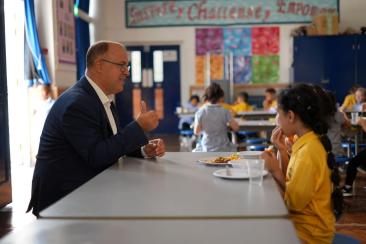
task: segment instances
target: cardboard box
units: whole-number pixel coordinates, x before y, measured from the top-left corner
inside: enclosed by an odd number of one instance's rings
[[[320,14],[322,15],[318,15],[313,18],[313,23],[316,27],[317,33],[319,35],[335,35],[339,34],[339,29],[338,14]]]

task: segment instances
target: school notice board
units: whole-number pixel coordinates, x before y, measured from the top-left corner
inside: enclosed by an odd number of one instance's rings
[[[339,0],[240,0],[231,1],[223,0],[178,0],[174,1],[160,0],[125,0],[125,23],[127,28],[155,27],[168,26],[214,26],[236,25],[251,24],[310,23],[314,15],[323,14],[332,14],[339,13]]]
[[[196,84],[204,84],[206,80],[214,81],[227,80],[232,76],[234,83],[252,83],[256,84],[261,83],[276,83],[279,79],[279,53],[280,49],[279,40],[279,27],[273,27],[232,28],[202,28],[196,29]]]

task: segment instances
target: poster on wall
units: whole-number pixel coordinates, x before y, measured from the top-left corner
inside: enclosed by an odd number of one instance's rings
[[[223,48],[223,29],[221,28],[205,28],[201,29],[196,29],[196,55],[205,55],[210,52],[215,53],[221,53]]]
[[[279,27],[256,27],[252,28],[252,54],[255,55],[269,55],[278,54],[279,52]]]
[[[181,0],[177,1],[155,0],[125,0],[125,23],[127,28],[155,27],[166,26],[219,26],[232,25],[255,24],[303,23],[310,23],[313,17],[320,13],[325,14],[335,14],[339,13],[339,0],[255,0],[237,0],[233,1],[221,0]]]
[[[252,58],[252,82],[253,84],[264,83],[274,83],[278,82],[279,76],[279,56],[277,55],[272,55],[264,56],[254,55]]]
[[[232,53],[235,55],[240,55],[247,56],[251,55],[251,44],[252,40],[251,33],[251,28],[224,28],[223,34],[224,44],[224,53]]]
[[[76,63],[75,46],[75,28],[73,8],[74,4],[73,0],[56,0],[57,22],[57,31],[58,61],[61,63],[67,63],[74,64]]]

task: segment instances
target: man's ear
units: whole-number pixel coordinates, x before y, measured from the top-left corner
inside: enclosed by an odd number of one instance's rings
[[[100,73],[102,69],[102,61],[100,60],[96,60],[94,63],[94,68],[96,72]]]

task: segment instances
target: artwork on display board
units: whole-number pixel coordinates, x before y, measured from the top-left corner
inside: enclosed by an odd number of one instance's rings
[[[206,78],[206,61],[205,57],[210,57],[210,80],[215,81],[224,80],[228,75],[229,70],[225,68],[225,63],[232,59],[233,75],[233,79],[234,83],[269,83],[278,82],[279,76],[279,27],[256,27],[250,28],[246,27],[244,28],[223,28],[220,32],[220,28],[212,28],[196,29],[196,84],[203,84]]]
[[[210,52],[215,53],[220,53],[222,52],[223,44],[223,29],[221,28],[206,28],[202,29],[197,29],[196,32],[196,55],[205,55]]]
[[[74,7],[74,0],[56,0],[57,22],[57,31],[58,61],[62,63],[66,63],[75,64],[76,62],[75,38],[75,28],[73,7]]]
[[[251,28],[224,28],[223,34],[224,44],[224,53],[233,53],[233,55],[240,55],[247,56],[251,55],[251,40],[252,42],[251,33]]]
[[[205,80],[205,56],[196,56],[196,84],[203,85]]]
[[[252,56],[252,83],[256,84],[261,83],[273,83],[278,82],[279,76],[279,56],[277,55],[273,55],[263,56],[256,55]]]

